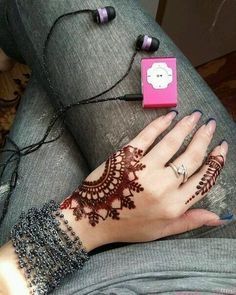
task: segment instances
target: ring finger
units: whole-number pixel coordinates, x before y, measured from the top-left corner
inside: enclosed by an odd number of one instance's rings
[[[216,121],[213,119],[209,119],[206,124],[205,124],[198,129],[189,145],[184,153],[179,156],[173,163],[173,166],[167,166],[165,170],[167,175],[167,179],[169,179],[175,185],[181,185],[184,180],[184,175],[178,175],[176,168],[183,166],[186,170],[186,175],[185,180],[197,171],[197,169],[201,166],[206,154],[208,146],[211,141],[216,128]]]

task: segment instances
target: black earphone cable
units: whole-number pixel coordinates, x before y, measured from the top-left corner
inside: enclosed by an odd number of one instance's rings
[[[4,163],[0,164],[0,168],[3,167],[0,177],[0,186],[2,185],[2,181],[3,175],[7,166],[11,163],[17,161],[11,177],[10,184],[10,188],[4,203],[3,213],[0,219],[0,227],[7,213],[11,195],[16,185],[18,177],[18,173],[21,157],[31,153],[39,149],[42,145],[53,142],[59,139],[62,135],[64,131],[65,126],[63,127],[61,132],[57,137],[47,141],[46,140],[56,122],[61,118],[62,118],[64,124],[65,116],[66,112],[71,109],[77,106],[85,104],[95,103],[118,100],[129,101],[133,101],[142,100],[142,94],[127,94],[123,96],[107,98],[103,98],[97,99],[101,96],[107,93],[113,89],[121,82],[127,77],[131,70],[136,56],[138,52],[137,47],[134,53],[133,53],[127,70],[118,81],[108,88],[100,93],[89,98],[82,100],[78,102],[63,106],[54,114],[41,140],[36,143],[27,146],[20,149],[15,142],[8,136],[6,137],[15,148],[15,150],[9,149],[0,149],[3,153],[8,151],[14,152]],[[81,11],[70,12],[62,15],[57,18],[54,22],[47,36],[44,44],[43,53],[43,67],[46,75],[45,75],[51,89],[54,95],[61,97],[57,92],[52,85],[50,78],[50,74],[48,70],[47,63],[47,51],[48,45],[52,35],[54,29],[57,23],[64,17],[75,15],[81,13],[85,13],[92,12],[92,10],[79,10]]]
[[[46,78],[48,82],[51,89],[56,96],[60,97],[60,96],[52,85],[52,83],[50,79],[50,74],[48,70],[47,63],[47,49],[53,32],[56,26],[63,18],[83,13],[91,13],[94,11],[90,9],[85,9],[87,10],[79,10],[61,15],[58,17],[56,19],[53,23],[52,27],[51,27],[46,39],[43,49],[43,64],[44,70],[46,73]],[[138,52],[137,48],[131,58],[129,66],[127,70],[123,76],[115,83],[110,87],[100,93],[89,98],[84,100],[85,101],[90,101],[103,95],[107,93],[113,89],[121,82],[126,78],[128,74],[129,74],[134,62],[136,56]]]
[[[55,19],[47,35],[46,39],[44,43],[43,50],[43,57],[42,55],[43,65],[44,71],[46,75],[46,79],[53,93],[53,95],[60,97],[60,96],[54,88],[50,79],[50,74],[47,65],[47,49],[53,32],[57,24],[64,18],[78,14],[86,13],[90,13],[93,11],[89,9],[84,9],[86,10],[79,10],[71,12],[66,13],[59,16]]]

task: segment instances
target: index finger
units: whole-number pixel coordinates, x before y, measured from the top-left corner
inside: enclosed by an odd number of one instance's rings
[[[170,125],[178,113],[176,110],[171,110],[170,112],[163,116],[159,117],[146,126],[134,139],[130,141],[129,145],[136,147],[140,149],[145,153],[159,135],[167,129]]]

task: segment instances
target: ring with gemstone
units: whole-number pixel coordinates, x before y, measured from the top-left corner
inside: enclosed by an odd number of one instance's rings
[[[181,176],[183,176],[183,180],[182,183],[185,183],[188,179],[188,173],[187,168],[183,165],[185,164],[181,164],[181,166],[177,167],[174,163],[170,162],[167,166],[171,167],[175,174],[178,179]]]

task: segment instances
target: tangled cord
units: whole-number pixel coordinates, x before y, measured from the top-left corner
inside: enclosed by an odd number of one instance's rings
[[[0,168],[2,169],[0,176],[0,187],[2,183],[3,176],[7,166],[11,163],[16,161],[16,164],[10,179],[9,191],[4,202],[3,211],[0,220],[0,228],[7,213],[12,193],[16,185],[18,177],[19,165],[22,157],[35,151],[39,149],[42,145],[50,143],[55,141],[59,139],[62,135],[64,131],[64,126],[60,133],[57,137],[47,141],[46,140],[56,122],[57,122],[59,118],[62,118],[62,123],[64,123],[66,112],[71,109],[77,106],[85,104],[96,103],[108,101],[118,100],[133,101],[142,99],[142,95],[127,95],[116,97],[97,99],[101,96],[107,93],[113,89],[121,82],[127,77],[130,72],[134,62],[136,56],[138,52],[137,47],[135,51],[132,55],[130,63],[127,71],[123,74],[121,78],[110,87],[98,94],[91,97],[69,105],[63,106],[54,114],[45,133],[40,141],[22,148],[19,148],[15,142],[7,135],[6,138],[16,149],[0,149],[0,152],[13,152],[4,163],[0,164]],[[48,70],[47,63],[47,51],[48,45],[55,27],[58,22],[65,17],[76,15],[82,13],[92,12],[92,10],[81,10],[64,14],[58,17],[54,22],[48,34],[47,35],[43,50],[43,67],[46,75],[45,75],[51,89],[54,95],[61,97],[57,92],[52,85],[50,78],[50,74]]]

